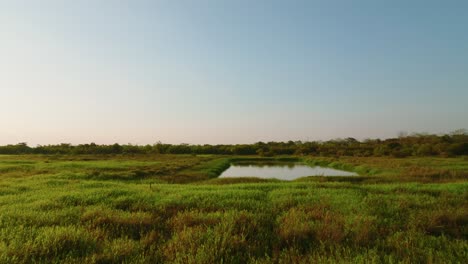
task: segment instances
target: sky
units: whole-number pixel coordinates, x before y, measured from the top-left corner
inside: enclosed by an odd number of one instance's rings
[[[468,126],[468,1],[396,0],[315,1],[309,0],[127,0],[0,0],[0,145],[26,142],[30,145],[66,143],[76,144],[94,142],[100,144],[122,143],[151,144],[160,141],[165,143],[218,144],[252,143],[260,141],[321,140],[350,137],[359,139],[396,137],[399,132],[445,133]]]

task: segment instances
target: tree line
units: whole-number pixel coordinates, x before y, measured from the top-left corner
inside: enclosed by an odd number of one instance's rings
[[[440,156],[444,157],[468,155],[468,133],[464,130],[459,130],[451,133],[442,135],[428,134],[401,135],[396,138],[382,139],[368,139],[360,141],[354,138],[350,138],[321,141],[258,142],[253,144],[217,145],[164,144],[160,142],[150,145],[117,144],[107,145],[100,145],[95,143],[74,145],[66,143],[51,145],[39,145],[30,148],[25,142],[12,145],[0,146],[0,154],[67,154],[71,155],[92,154],[205,154],[232,155],[259,155],[263,156],[286,155],[346,156],[359,156],[363,157],[378,156],[406,157],[411,156]]]

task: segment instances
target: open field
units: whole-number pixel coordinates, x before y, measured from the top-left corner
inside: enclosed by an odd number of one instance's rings
[[[289,182],[251,178],[231,179],[216,178],[229,164],[230,160],[244,157],[201,155],[111,155],[107,156],[77,155],[10,155],[0,157],[0,263],[122,263],[314,263],[333,262],[356,263],[382,262],[427,263],[463,263],[468,257],[468,161],[466,157],[448,158],[364,158],[282,157],[291,160],[300,159],[309,164],[319,164],[358,172],[362,177],[308,177]]]

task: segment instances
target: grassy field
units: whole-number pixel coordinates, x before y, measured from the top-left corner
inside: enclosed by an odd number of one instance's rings
[[[231,162],[241,157],[176,155],[94,156],[56,156],[25,155],[21,156],[0,156],[0,263],[283,263],[398,263],[464,263],[468,257],[468,158],[356,158],[352,157],[330,158],[305,157],[299,158],[309,165],[323,165],[358,172],[361,177],[308,177],[289,182],[251,178],[227,179],[216,178]],[[294,157],[282,157],[288,159],[298,159]]]

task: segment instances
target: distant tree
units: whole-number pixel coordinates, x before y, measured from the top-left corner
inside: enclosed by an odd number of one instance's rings
[[[453,131],[449,134],[453,136],[456,135],[468,135],[468,133],[467,129],[458,129]]]
[[[398,138],[392,138],[383,140],[377,139],[368,139],[361,141],[351,137],[326,141],[303,142],[299,141],[277,142],[258,142],[254,144],[220,145],[195,145],[185,144],[175,145],[158,142],[152,145],[134,145],[130,144],[120,145],[116,143],[112,145],[99,145],[95,143],[74,145],[63,143],[56,145],[38,145],[33,148],[28,146],[26,142],[22,142],[12,145],[0,146],[0,154],[74,154],[78,155],[85,154],[96,154],[100,155],[117,154],[147,154],[151,153],[166,154],[194,154],[241,155],[260,155],[264,156],[281,155],[293,155],[348,156],[391,156],[395,157],[440,155],[441,156],[451,156],[468,155],[468,135],[466,129],[459,129],[449,134],[443,135],[433,135],[425,133],[406,135],[400,134]]]
[[[121,146],[117,143],[116,143],[112,145],[111,148],[111,152],[114,154],[121,154],[123,150],[123,147]]]
[[[448,153],[452,155],[468,155],[468,143],[466,142],[462,143],[459,143],[453,144],[448,147]]]
[[[434,154],[434,152],[432,146],[429,144],[421,144],[417,150],[417,155],[420,156],[429,156]]]

